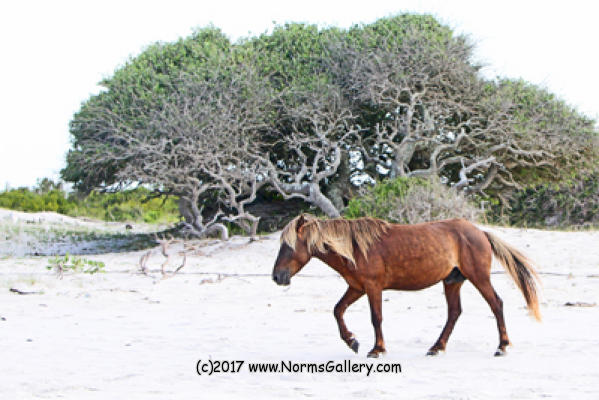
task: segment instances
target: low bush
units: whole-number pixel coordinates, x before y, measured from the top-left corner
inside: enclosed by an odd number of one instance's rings
[[[101,261],[95,261],[69,255],[67,252],[64,256],[57,256],[48,260],[49,265],[45,268],[49,270],[54,270],[56,273],[58,278],[62,279],[65,272],[76,272],[91,274],[100,273],[104,272],[105,263]]]
[[[76,217],[88,217],[107,221],[159,223],[170,223],[179,221],[179,215],[177,199],[172,197],[166,198],[150,198],[151,190],[142,187],[115,193],[105,193],[91,192],[88,196],[81,198],[74,193],[68,194],[58,185],[46,190],[40,187],[32,189],[24,188],[7,190],[0,193],[0,208],[29,212],[38,212],[49,211]]]
[[[487,216],[490,221],[517,226],[543,228],[549,227],[554,228],[572,228],[599,227],[599,172],[576,178],[565,184],[543,184],[516,191],[510,198],[510,209],[503,208],[498,204],[492,206]]]
[[[149,198],[150,190],[143,188],[136,188],[136,189],[113,193],[104,193],[92,192],[85,198],[77,202],[76,206],[69,215],[76,216],[85,216],[108,221],[123,221],[154,223],[169,223],[179,221],[179,215],[177,199],[172,197],[166,199],[162,198]]]
[[[411,224],[428,221],[455,218],[463,218],[476,221],[481,213],[476,206],[469,201],[464,195],[441,183],[438,178],[425,179],[421,178],[405,178],[401,177],[393,180],[386,180],[361,191],[360,195],[350,200],[344,214],[347,218],[355,218],[367,216],[379,218],[398,223]]]
[[[19,188],[10,190],[0,193],[0,207],[15,210],[32,212],[49,211],[53,211],[65,214],[69,214],[75,205],[74,202],[67,199],[65,192],[61,190],[54,189],[42,194],[30,190],[26,188]]]

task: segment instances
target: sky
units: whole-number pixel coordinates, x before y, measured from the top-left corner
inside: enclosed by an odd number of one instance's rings
[[[212,24],[220,29],[233,40],[271,30],[275,23],[304,22],[327,26],[347,27],[353,24],[372,22],[379,18],[404,12],[429,13],[459,33],[468,35],[476,44],[475,60],[486,65],[482,73],[489,78],[497,76],[520,78],[545,87],[588,116],[599,117],[599,51],[596,43],[599,38],[598,3],[591,1],[459,1],[393,1],[373,0],[353,2],[345,0],[255,1],[153,1],[112,1],[44,1],[10,0],[0,2],[0,161],[0,190],[8,187],[31,186],[41,177],[58,178],[60,169],[65,166],[65,156],[70,146],[68,126],[73,115],[90,96],[99,92],[98,82],[155,41],[169,42],[190,35],[194,29]]]

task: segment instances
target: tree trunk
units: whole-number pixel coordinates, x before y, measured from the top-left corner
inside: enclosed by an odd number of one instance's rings
[[[402,176],[406,176],[406,171],[416,149],[416,141],[408,139],[404,139],[404,141],[397,146],[394,152],[394,159],[392,163],[391,169],[388,176],[392,179]]]
[[[341,160],[334,180],[328,186],[326,195],[331,201],[337,210],[343,210],[345,206],[344,198],[351,196],[349,187],[351,186],[349,161],[347,152],[343,151],[341,155]]]
[[[223,240],[227,240],[229,239],[228,230],[226,226],[224,224],[220,223],[214,223],[205,228],[202,234],[202,237],[216,233],[220,234],[220,239]]]
[[[211,234],[218,233],[222,240],[228,240],[229,236],[227,227],[223,224],[219,223],[209,223],[207,226],[203,224],[203,218],[200,211],[197,206],[197,203],[187,197],[181,196],[178,203],[179,210],[185,221],[186,226],[191,234],[200,238],[204,237]]]
[[[235,219],[231,221],[238,225],[241,228],[250,236],[250,241],[253,241],[257,239],[257,233],[260,217],[257,217],[245,211],[241,214]]]
[[[256,218],[251,221],[250,236],[250,241],[258,240],[257,239],[257,232],[260,219],[259,217],[257,218]]]
[[[334,205],[329,198],[324,195],[321,191],[318,183],[310,182],[312,183],[302,183],[298,184],[294,183],[276,183],[275,188],[286,198],[296,197],[300,198],[309,203],[317,207],[327,215],[327,216],[335,218],[340,216],[340,212]]]
[[[179,211],[181,215],[184,219],[186,223],[193,225],[195,224],[195,219],[192,212],[190,204],[190,200],[188,198],[181,196],[179,199],[178,205]]]
[[[310,183],[310,191],[308,201],[322,210],[327,216],[331,218],[335,218],[340,217],[340,213],[338,209],[334,206],[330,199],[325,196],[321,191],[317,183]]]

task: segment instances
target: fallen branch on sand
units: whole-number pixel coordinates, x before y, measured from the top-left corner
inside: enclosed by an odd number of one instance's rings
[[[42,291],[24,291],[14,288],[10,288],[9,291],[20,295],[29,295],[44,294],[44,292]]]
[[[172,238],[166,239],[157,237],[156,240],[159,244],[160,253],[167,259],[161,264],[161,279],[166,279],[175,276],[186,264],[188,254],[195,255],[201,255],[205,254],[199,249],[200,244]],[[150,250],[142,255],[139,262],[140,268],[140,272],[145,275],[150,276],[147,264],[148,261],[155,249],[154,250]],[[182,263],[177,268],[170,272],[165,269],[174,255],[177,255],[183,257]],[[171,252],[172,246],[178,244],[183,244],[183,249],[179,251]]]
[[[594,303],[592,303],[576,301],[577,302],[567,302],[563,305],[565,306],[574,307],[594,307],[598,304]]]
[[[241,249],[251,244],[265,239],[263,238],[251,240],[242,244],[233,244],[230,242],[224,242],[219,240],[213,241],[189,241],[180,239],[176,239],[171,236],[168,238],[160,238],[156,236],[155,241],[160,245],[146,252],[140,257],[139,264],[139,271],[146,276],[151,276],[148,266],[148,261],[152,254],[159,252],[167,259],[161,264],[161,279],[166,279],[172,277],[185,267],[188,256],[202,256],[209,257],[224,249],[228,251]],[[182,257],[182,262],[178,267],[171,271],[167,271],[167,267],[171,260],[175,256]],[[201,248],[212,246],[216,244],[220,244],[208,252],[203,252]],[[172,251],[177,245],[182,245],[182,249]]]

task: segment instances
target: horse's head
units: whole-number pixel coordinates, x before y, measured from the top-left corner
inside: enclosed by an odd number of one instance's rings
[[[284,229],[281,235],[281,245],[278,256],[276,260],[272,274],[273,280],[279,285],[289,285],[291,277],[301,270],[311,257],[308,246],[304,229],[305,224],[315,218],[307,214],[302,214],[291,221]]]

